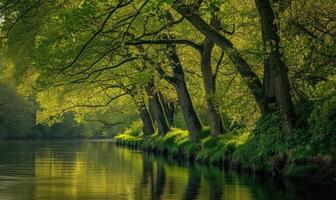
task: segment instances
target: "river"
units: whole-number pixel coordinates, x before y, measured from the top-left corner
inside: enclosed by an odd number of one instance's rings
[[[117,147],[112,141],[67,141],[58,140],[54,141],[0,141],[0,200],[105,200],[109,199],[124,200],[160,199],[164,200],[183,199],[192,199],[257,200],[329,199],[333,199],[332,189],[328,187],[300,182],[274,180],[270,177],[262,177],[249,174],[239,174],[233,171],[225,171],[215,167],[195,165],[191,166],[186,163],[174,161],[158,156],[127,148]]]

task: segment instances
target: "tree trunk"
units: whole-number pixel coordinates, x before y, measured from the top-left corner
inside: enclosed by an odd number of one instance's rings
[[[159,96],[163,106],[168,122],[171,127],[174,126],[174,118],[176,110],[176,107],[175,102],[170,101],[166,101],[166,100],[162,93],[160,92],[159,91]]]
[[[142,101],[138,106],[138,110],[140,114],[141,119],[143,123],[143,132],[145,137],[153,134],[155,131],[152,119],[148,110],[145,104],[146,103]]]
[[[196,141],[199,139],[199,135],[202,130],[202,125],[197,115],[192,103],[190,95],[185,82],[180,82],[175,85],[175,86],[177,93],[180,106],[187,126],[187,128],[190,134],[189,135],[191,141]]]
[[[166,102],[166,114],[168,121],[170,125],[170,126],[174,126],[174,119],[176,111],[176,104],[177,103],[173,102],[169,101],[171,102]]]
[[[270,110],[274,110],[277,108],[272,105],[276,104],[276,98],[273,84],[274,80],[274,77],[271,76],[270,64],[270,60],[268,59],[264,59],[264,69],[263,82],[265,94],[265,100]],[[266,44],[266,42],[263,43]]]
[[[138,100],[136,97],[136,91],[129,89],[130,90],[125,89],[125,90],[131,97],[136,106],[138,111],[140,115],[141,120],[143,124],[142,130],[143,130],[144,137],[151,135],[155,133],[155,130],[152,118],[149,111],[148,110],[144,100],[142,99]]]
[[[154,115],[155,117],[154,112],[153,103],[149,101],[148,109],[151,116],[153,120],[153,125],[156,126],[155,118]]]
[[[202,125],[200,120],[197,115],[192,102],[186,83],[184,71],[179,59],[176,48],[174,44],[167,46],[167,50],[166,54],[171,64],[173,76],[165,79],[172,84],[175,88],[177,93],[178,101],[181,108],[184,119],[189,133],[189,137],[191,141],[198,141],[199,135],[202,130]],[[170,23],[174,22],[174,18],[170,12],[166,12],[164,17]],[[173,38],[175,37],[172,35],[165,35],[165,39],[170,37]]]
[[[281,119],[282,126],[283,130],[286,134],[290,134],[293,132],[293,128],[295,121],[295,113],[293,103],[291,98],[290,85],[288,77],[287,67],[284,62],[282,54],[280,51],[280,38],[278,34],[278,28],[276,22],[275,14],[269,0],[255,0],[256,6],[260,15],[263,38],[265,45],[271,50],[267,56],[266,60],[269,64],[269,71],[270,75],[273,79],[270,81],[273,88]]]
[[[190,140],[195,141],[197,141],[199,137],[199,134],[202,130],[202,125],[200,120],[197,115],[195,110],[186,84],[184,72],[178,56],[177,54],[176,47],[175,45],[169,45],[167,55],[171,63],[173,68],[174,80],[173,84],[177,92],[177,93],[179,104],[181,108],[189,133]]]
[[[172,3],[172,7],[180,14],[184,17],[196,28],[210,40],[220,46],[225,53],[227,54],[237,70],[246,83],[251,92],[255,99],[261,112],[264,113],[268,111],[267,103],[265,103],[264,92],[263,86],[258,76],[253,72],[251,68],[247,62],[240,54],[231,42],[230,40],[229,40],[208,24],[196,13],[192,10],[186,5],[176,0]]]
[[[170,128],[161,102],[157,91],[154,84],[153,80],[150,80],[146,87],[146,91],[149,98],[149,102],[151,105],[153,109],[154,118],[156,122],[157,128],[158,126],[158,131],[159,135],[163,136],[164,135],[170,131]]]
[[[201,69],[203,82],[205,90],[209,117],[211,132],[212,136],[218,136],[223,133],[225,132],[221,115],[218,108],[215,103],[214,100],[214,96],[216,92],[216,81],[212,71],[211,60],[211,55],[214,45],[214,44],[207,36],[204,42],[201,58]],[[211,20],[211,25],[216,28],[219,28],[219,22],[217,17],[213,16]]]
[[[274,78],[271,74],[271,67],[270,62],[271,62],[269,57],[268,57],[264,59],[264,70],[263,83],[265,92],[265,96],[268,106],[272,112],[273,111],[276,110],[276,98],[273,84],[274,80]],[[271,0],[271,4],[274,4],[278,6],[278,11],[276,12],[274,11],[275,16],[282,13],[283,11],[287,9],[290,4],[290,0]],[[264,32],[268,30],[265,30],[266,26],[261,26],[262,36],[263,43],[265,52],[267,52],[267,46],[268,42],[267,33]]]

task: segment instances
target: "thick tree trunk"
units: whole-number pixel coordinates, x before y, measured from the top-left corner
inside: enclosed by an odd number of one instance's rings
[[[199,140],[199,135],[202,130],[202,125],[197,115],[192,103],[190,95],[185,82],[180,82],[174,85],[176,89],[179,102],[189,133],[190,140],[195,141]]]
[[[131,89],[127,90],[125,90],[131,97],[135,104],[140,115],[140,118],[143,124],[142,130],[143,130],[144,137],[151,135],[155,133],[155,130],[152,118],[150,114],[149,110],[148,110],[144,100],[142,99],[140,99],[140,101],[137,100],[135,91]]]
[[[268,111],[267,103],[265,103],[264,92],[263,86],[259,78],[253,71],[249,65],[246,60],[244,60],[240,54],[231,42],[231,41],[222,35],[215,29],[207,23],[196,13],[192,10],[186,5],[176,0],[172,3],[172,7],[180,14],[184,17],[196,28],[210,40],[220,46],[225,52],[227,54],[237,70],[246,83],[255,99],[261,112],[264,113]]]
[[[267,57],[264,61],[264,71],[263,82],[265,93],[265,97],[268,105],[271,111],[277,110],[276,109],[276,98],[273,84],[274,80],[274,78],[271,74],[271,67],[270,63],[271,61],[269,57]],[[285,9],[287,9],[290,4],[290,0],[271,0],[271,3],[277,6],[277,11],[274,11],[275,16],[282,13]],[[267,34],[267,30],[265,30],[266,26],[261,26],[262,36],[264,47],[265,52],[267,52],[267,45],[269,41],[268,42]]]
[[[152,119],[148,110],[144,102],[143,101],[138,104],[138,110],[140,114],[140,117],[143,123],[143,132],[145,137],[153,134],[155,131]]]
[[[146,89],[146,91],[149,99],[149,103],[150,103],[153,110],[154,119],[155,119],[158,130],[159,135],[165,135],[168,131],[169,133],[170,129],[167,118],[165,113],[161,102],[157,91],[154,84],[153,80],[152,80],[147,84]]]
[[[199,137],[199,134],[202,130],[202,125],[200,120],[197,115],[195,110],[186,84],[184,72],[178,56],[177,53],[175,44],[168,47],[168,50],[167,55],[171,63],[173,68],[174,80],[173,84],[177,92],[177,93],[179,104],[181,108],[189,133],[190,140],[195,141],[197,141]]]
[[[280,51],[280,38],[278,34],[278,28],[276,22],[275,14],[269,0],[255,0],[258,11],[260,16],[263,38],[265,45],[270,45],[266,47],[271,50],[267,56],[266,61],[269,65],[269,73],[272,78],[270,82],[275,95],[278,108],[281,118],[282,126],[283,130],[286,134],[290,134],[293,132],[293,128],[295,120],[295,113],[293,103],[291,98],[290,85],[288,77],[287,67],[283,61],[283,57]]]
[[[201,58],[201,69],[203,82],[205,90],[209,117],[211,133],[214,136],[218,136],[223,133],[225,132],[221,115],[218,108],[215,103],[214,100],[214,96],[216,92],[216,81],[212,71],[211,60],[211,55],[214,45],[214,44],[207,36],[204,42]],[[213,16],[211,21],[211,25],[215,28],[219,28],[219,22],[217,17]]]

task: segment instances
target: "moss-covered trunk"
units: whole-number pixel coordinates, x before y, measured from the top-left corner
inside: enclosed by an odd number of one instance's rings
[[[278,27],[276,22],[275,13],[273,9],[269,0],[255,0],[256,6],[260,15],[262,32],[265,48],[269,49],[269,52],[266,56],[265,62],[266,72],[269,72],[269,77],[271,77],[269,80],[270,88],[274,93],[276,100],[279,112],[281,116],[281,121],[283,130],[286,134],[290,134],[293,132],[293,128],[295,121],[295,113],[293,103],[291,97],[290,84],[288,76],[287,67],[285,63],[284,64],[284,59],[280,50],[280,40]]]

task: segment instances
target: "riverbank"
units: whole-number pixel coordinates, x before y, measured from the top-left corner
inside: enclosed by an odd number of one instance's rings
[[[335,157],[332,152],[314,145],[314,139],[298,132],[295,135],[288,137],[282,134],[279,127],[272,118],[265,118],[258,121],[256,127],[252,130],[241,129],[233,130],[220,137],[212,137],[208,129],[204,129],[200,134],[200,138],[199,142],[191,142],[188,136],[188,132],[180,129],[174,129],[164,136],[154,135],[143,137],[140,129],[134,127],[115,137],[116,143],[119,145],[142,149],[146,151],[155,152],[178,159],[188,159],[194,162],[210,165],[216,165],[230,167],[240,170],[256,173],[265,173],[270,175],[288,177],[313,182],[331,185],[335,185],[336,181],[336,162]]]

